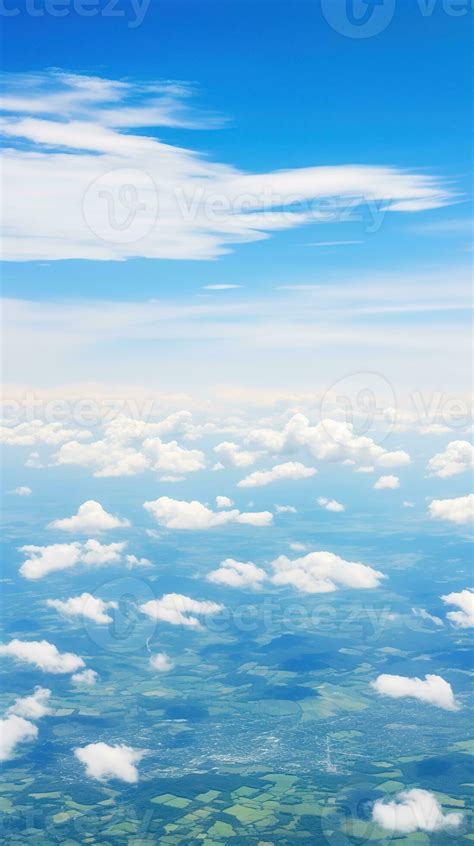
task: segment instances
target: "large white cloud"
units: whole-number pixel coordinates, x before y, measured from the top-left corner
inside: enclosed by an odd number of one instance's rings
[[[266,572],[251,562],[240,562],[230,558],[223,560],[218,569],[210,572],[207,576],[208,580],[214,583],[235,587],[259,586],[267,577]]]
[[[464,816],[460,813],[449,813],[445,815],[439,802],[431,792],[417,788],[398,793],[393,800],[386,802],[381,799],[376,801],[373,808],[372,817],[381,827],[387,830],[406,834],[418,831],[434,832],[459,826]]]
[[[184,106],[190,92],[185,86],[140,84],[53,72],[7,77],[0,130],[8,144],[4,156],[5,210],[6,229],[4,255],[7,260],[95,259],[116,260],[137,256],[172,259],[209,259],[220,255],[237,243],[259,240],[272,232],[311,222],[334,221],[350,201],[376,207],[378,212],[414,212],[444,205],[452,198],[441,182],[431,175],[387,166],[342,164],[289,169],[265,173],[247,173],[190,150],[135,131],[140,127],[216,125],[215,119],[194,116]],[[124,187],[136,202],[136,213],[130,218],[130,203],[120,203]],[[108,215],[107,195],[115,205],[114,227]]]
[[[223,605],[210,601],[199,601],[187,596],[173,593],[174,594],[167,594],[157,600],[151,600],[139,606],[139,610],[153,620],[158,620],[167,622],[173,625],[182,625],[188,627],[197,628],[201,625],[198,618],[216,615],[223,610]]]
[[[433,500],[429,505],[429,512],[431,517],[435,519],[444,520],[460,525],[469,524],[474,518],[474,493],[469,495],[460,497],[440,500]]]
[[[38,735],[38,728],[31,722],[15,714],[11,714],[5,718],[0,720],[0,761],[10,760],[14,756],[17,746],[21,743],[30,742],[36,739]]]
[[[52,693],[50,689],[44,688],[38,686],[31,695],[18,698],[7,711],[7,714],[13,714],[28,719],[37,720],[52,713],[48,704]]]
[[[439,675],[427,674],[424,679],[406,677],[397,675],[381,674],[370,685],[380,694],[394,699],[407,698],[413,698],[446,710],[454,711],[460,708],[456,701],[450,684]]]
[[[206,530],[232,523],[246,524],[258,527],[268,526],[272,523],[273,515],[269,512],[240,512],[236,509],[215,512],[198,501],[181,501],[166,497],[161,497],[153,501],[145,502],[143,507],[154,517],[159,524],[169,529],[190,530]]]
[[[430,459],[427,466],[430,473],[441,478],[447,478],[461,473],[474,467],[474,447],[467,441],[461,440],[449,442],[444,451],[436,454]]]
[[[45,640],[39,641],[22,641],[18,639],[13,639],[7,644],[0,644],[0,655],[9,656],[21,663],[31,664],[41,671],[56,674],[72,673],[85,666],[83,659],[74,653],[67,652],[61,653],[55,645]]]
[[[67,618],[71,618],[78,617],[82,619],[89,619],[100,625],[106,625],[113,622],[113,618],[105,612],[110,609],[118,609],[118,604],[114,601],[106,601],[94,596],[87,592],[83,592],[81,595],[68,598],[67,600],[49,599],[46,601],[48,606],[55,609],[62,615]]]
[[[325,551],[317,551],[292,560],[282,554],[271,563],[274,572],[272,582],[277,585],[291,585],[301,592],[308,593],[322,593],[333,592],[340,588],[365,589],[370,589],[378,587],[384,575],[370,566],[362,563],[347,561],[332,553]]]
[[[322,461],[342,461],[350,459],[361,465],[374,465],[384,467],[404,466],[410,462],[410,456],[404,451],[389,452],[369,437],[355,435],[352,424],[327,418],[312,426],[308,418],[300,412],[292,416],[282,429],[257,428],[249,431],[247,435],[248,441],[273,454],[291,454],[301,450],[307,453],[311,458]]]
[[[460,628],[469,628],[474,627],[474,590],[465,589],[459,592],[455,592],[442,596],[441,599],[447,604],[456,606],[461,610],[455,611],[449,611],[446,616],[454,625]]]
[[[143,757],[145,752],[126,745],[109,745],[103,742],[90,743],[84,747],[74,749],[74,756],[84,765],[87,776],[102,782],[115,779],[129,783],[137,783],[139,776],[136,765]]]
[[[90,566],[102,566],[107,564],[118,563],[122,561],[122,552],[126,546],[126,542],[106,544],[102,544],[94,539],[90,539],[84,543],[76,542],[65,544],[56,544],[45,546],[28,545],[21,547],[20,551],[26,554],[27,558],[20,567],[20,572],[23,577],[32,580],[40,579],[52,572],[70,569],[81,563]]]
[[[274,466],[271,470],[256,471],[238,482],[238,487],[246,488],[257,487],[262,487],[277,481],[290,480],[297,480],[314,476],[318,471],[314,468],[307,467],[299,462],[288,462]]]
[[[129,520],[122,519],[107,512],[100,503],[94,500],[88,500],[80,505],[77,513],[69,518],[57,519],[49,524],[49,528],[55,528],[66,532],[95,533],[130,526]]]

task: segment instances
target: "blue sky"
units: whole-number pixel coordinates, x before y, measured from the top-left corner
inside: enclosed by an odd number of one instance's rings
[[[445,2],[385,5],[393,19],[374,37],[353,38],[333,29],[323,2],[169,2],[98,4],[95,17],[82,17],[73,2],[65,3],[65,17],[52,16],[53,3],[11,1],[5,5],[17,13],[4,19],[4,62],[7,90],[19,94],[38,87],[31,102],[8,114],[5,143],[22,159],[11,180],[16,232],[14,249],[7,249],[3,277],[3,294],[34,304],[40,300],[54,310],[68,302],[72,327],[77,321],[79,304],[106,301],[146,303],[149,299],[212,311],[211,350],[188,334],[184,351],[182,327],[187,316],[176,313],[175,334],[148,333],[138,342],[127,329],[119,342],[103,335],[96,380],[117,382],[116,361],[123,358],[121,371],[128,382],[138,372],[150,383],[150,354],[165,352],[174,369],[173,343],[184,353],[175,384],[186,391],[190,385],[185,362],[191,354],[209,384],[227,382],[226,370],[209,359],[228,360],[230,383],[249,380],[255,336],[296,338],[301,321],[306,324],[305,352],[294,357],[287,373],[287,350],[264,351],[260,387],[280,370],[282,388],[295,380],[306,387],[321,387],[322,374],[313,375],[306,359],[345,346],[331,379],[353,358],[359,368],[369,369],[377,359],[387,377],[405,383],[414,369],[412,387],[433,386],[432,374],[455,370],[455,388],[465,390],[468,375],[462,345],[469,329],[463,311],[468,299],[466,282],[471,260],[469,60],[470,19],[463,8]],[[69,157],[63,181],[81,168],[88,151],[61,146],[61,138],[50,147],[36,133],[16,136],[12,123],[37,117],[59,126],[78,117],[55,106],[52,112],[32,112],[32,102],[64,87],[64,73],[90,78],[128,82],[128,102],[144,106],[146,85],[160,83],[162,96],[173,99],[178,120],[117,127],[119,137],[155,138],[179,157],[184,147],[216,179],[216,164],[239,174],[265,174],[258,184],[275,186],[274,174],[288,173],[287,193],[308,185],[300,169],[330,168],[348,175],[352,167],[382,168],[404,184],[397,196],[421,179],[423,202],[393,211],[392,181],[371,206],[357,206],[351,195],[322,221],[320,213],[339,191],[338,175],[318,209],[299,225],[261,227],[259,239],[218,237],[215,248],[192,250],[187,229],[176,251],[141,250],[96,253],[74,247],[74,224],[66,235],[63,223],[86,195],[87,181],[72,187],[60,203],[47,166],[58,153]],[[47,340],[53,354],[43,359],[45,344],[39,334],[34,382],[65,384],[63,338],[49,327]],[[40,153],[45,173],[34,172],[38,214],[28,217],[29,196],[17,197],[17,182],[30,183],[22,154]],[[30,318],[13,311],[13,383],[23,383],[31,362],[17,353]],[[365,318],[352,339],[345,332],[348,316],[372,305],[378,316]],[[141,152],[129,154],[125,166],[151,171]],[[153,177],[162,199],[161,153],[155,154]],[[88,380],[90,372],[81,372],[76,359],[69,371],[75,383]],[[51,242],[35,253],[39,220]],[[100,126],[104,103],[81,119]],[[167,227],[167,210],[160,207],[155,241]],[[403,339],[408,339],[407,362],[396,361]],[[118,165],[102,156],[104,173]],[[370,191],[363,176],[355,195]],[[233,285],[227,290],[208,290],[209,285]],[[376,170],[372,183],[383,183],[382,171]],[[303,212],[315,194],[308,187]],[[415,340],[425,340],[420,361]],[[230,321],[235,341],[226,336]],[[126,108],[120,95],[114,105]],[[89,161],[102,155],[90,150]],[[447,344],[451,360],[446,369]]]

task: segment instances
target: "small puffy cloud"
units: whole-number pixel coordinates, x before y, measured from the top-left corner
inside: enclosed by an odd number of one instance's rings
[[[71,676],[71,680],[74,685],[90,687],[95,685],[97,681],[98,677],[98,673],[91,669],[85,669],[83,672],[76,673]]]
[[[414,698],[420,701],[451,711],[459,710],[459,706],[456,701],[450,684],[440,676],[427,674],[424,679],[407,677],[396,675],[382,674],[375,680],[371,682],[371,686],[377,693],[394,699],[407,698]]]
[[[149,663],[151,668],[159,672],[167,672],[172,671],[175,667],[175,665],[166,653],[156,653],[150,657]]]
[[[20,574],[27,579],[34,580],[40,579],[52,572],[70,569],[81,563],[90,566],[100,566],[113,563],[120,563],[122,552],[127,542],[104,544],[90,538],[86,543],[76,542],[65,544],[56,544],[45,546],[28,545],[21,547],[19,551],[25,553],[27,557],[20,567]]]
[[[339,587],[357,589],[370,589],[378,587],[384,577],[382,573],[363,563],[347,561],[332,553],[323,551],[309,553],[302,557],[292,560],[283,555],[278,557],[272,564],[274,574],[272,578],[273,583],[279,585],[291,585],[298,590],[305,593],[324,593],[336,591]]]
[[[60,519],[56,520],[49,524],[48,528],[53,528],[68,532],[86,533],[95,533],[130,526],[129,520],[122,519],[107,512],[98,501],[89,500],[80,505],[77,513],[69,518]]]
[[[281,505],[275,504],[275,509],[276,513],[280,514],[281,513],[297,513],[297,509],[295,507],[288,505]]]
[[[412,508],[416,505],[411,501],[404,501],[403,503],[403,507],[406,508]]]
[[[289,547],[292,551],[297,552],[302,552],[306,550],[306,545],[300,542],[289,542]]]
[[[165,443],[159,438],[147,439],[143,442],[143,450],[150,459],[150,469],[163,473],[172,474],[174,478],[203,469],[206,465],[204,453],[200,450],[183,448],[175,441]]]
[[[89,744],[85,747],[75,748],[74,753],[75,757],[84,765],[87,775],[91,778],[104,782],[115,779],[129,783],[137,783],[139,777],[136,765],[146,753],[125,745],[109,745],[103,742]]]
[[[179,594],[166,594],[161,599],[155,600],[151,600],[139,606],[139,610],[153,620],[158,620],[167,622],[173,625],[182,625],[188,627],[198,628],[200,624],[198,617],[214,616],[223,610],[223,605],[210,601],[201,601],[195,600],[187,596]]]
[[[181,501],[166,497],[161,497],[157,500],[144,503],[144,507],[157,521],[161,525],[169,529],[190,530],[206,530],[231,523],[237,523],[263,527],[271,524],[273,516],[270,512],[240,512],[236,509],[226,511],[214,512],[198,501]]]
[[[459,826],[464,816],[460,813],[450,813],[445,815],[440,804],[432,792],[421,789],[415,788],[397,794],[394,800],[386,802],[381,799],[376,801],[373,807],[372,816],[373,820],[383,828],[392,832],[398,832],[406,834],[418,831],[434,832]]]
[[[51,696],[51,690],[37,686],[31,696],[22,697],[18,698],[8,710],[7,715],[14,714],[20,717],[36,720],[48,715],[51,713],[48,703]]]
[[[45,640],[41,641],[23,641],[14,639],[7,644],[0,644],[0,655],[9,656],[22,663],[31,664],[41,671],[59,674],[72,673],[85,666],[83,659],[73,653],[60,653],[55,645]]]
[[[400,486],[400,482],[398,477],[393,475],[383,475],[374,483],[373,488],[377,490],[392,489],[398,489]]]
[[[38,734],[38,728],[32,723],[15,714],[9,716],[0,720],[0,761],[6,761],[11,759],[14,755],[16,751],[16,747],[21,743],[30,742],[36,739]]]
[[[474,467],[474,448],[468,441],[460,440],[449,442],[444,451],[436,454],[429,461],[427,467],[430,474],[442,478],[447,478],[461,473]]]
[[[286,480],[297,480],[314,476],[318,471],[314,468],[307,467],[299,462],[288,462],[274,466],[271,470],[256,471],[238,482],[237,486],[243,488],[249,488],[265,486],[274,482]]]
[[[232,507],[234,503],[233,502],[229,497],[225,496],[218,495],[215,499],[216,503],[216,507],[220,509],[223,508],[230,508]]]
[[[474,494],[470,494],[466,496],[448,499],[438,500],[433,500],[429,505],[429,512],[431,517],[435,519],[444,520],[460,525],[469,524],[474,518]]]
[[[94,596],[87,592],[85,592],[80,595],[75,597],[71,597],[64,601],[52,599],[47,600],[48,607],[54,608],[63,616],[70,619],[77,617],[84,619],[89,619],[100,625],[106,625],[113,622],[113,618],[105,612],[109,609],[118,609],[118,604],[113,601],[108,602]]]
[[[449,611],[446,616],[454,625],[460,628],[469,628],[474,627],[474,590],[465,589],[459,592],[454,592],[440,597],[445,604],[457,606],[460,610],[458,611]]]
[[[211,582],[232,587],[245,587],[249,586],[253,587],[258,586],[267,578],[266,572],[251,562],[239,562],[229,558],[224,560],[218,569],[209,573],[206,578]]]
[[[19,486],[11,491],[10,492],[11,494],[20,496],[22,497],[29,496],[32,494],[32,490],[30,487],[26,486]]]
[[[332,512],[337,513],[344,512],[346,508],[342,504],[335,500],[330,500],[325,497],[318,497],[317,501],[320,506],[326,510]]]
[[[233,442],[223,442],[214,447],[214,451],[222,464],[233,467],[242,468],[247,467],[253,464],[260,454],[259,452],[254,452],[242,450],[238,445]]]

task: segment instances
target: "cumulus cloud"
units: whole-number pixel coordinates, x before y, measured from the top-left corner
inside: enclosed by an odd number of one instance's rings
[[[52,445],[57,445],[71,438],[87,438],[92,436],[88,430],[65,428],[62,423],[56,422],[51,422],[47,423],[38,419],[32,421],[16,424],[5,424],[0,427],[0,443],[13,446],[31,446],[39,444]]]
[[[435,519],[444,520],[460,525],[469,524],[474,518],[474,493],[469,495],[455,498],[439,500],[433,500],[429,505],[429,512],[431,517]]]
[[[440,676],[427,674],[424,680],[417,677],[413,678],[396,675],[380,674],[377,679],[371,682],[373,689],[380,694],[394,699],[407,698],[413,698],[446,710],[455,711],[460,709],[456,701],[450,684]]]
[[[60,653],[55,645],[45,640],[39,641],[22,641],[18,639],[14,639],[7,644],[0,644],[0,655],[9,656],[21,663],[31,664],[41,671],[57,674],[71,673],[84,666],[84,661],[77,654],[66,652]]]
[[[175,664],[173,662],[166,653],[156,653],[150,657],[149,663],[151,668],[159,672],[167,672],[171,671],[175,668]]]
[[[400,482],[398,477],[393,475],[386,475],[382,476],[374,483],[373,488],[377,490],[392,489],[398,489],[400,486]]]
[[[273,515],[269,512],[240,512],[236,509],[225,511],[214,512],[198,501],[181,501],[166,497],[161,497],[154,501],[145,502],[143,507],[154,517],[159,524],[169,529],[192,530],[206,530],[232,523],[246,524],[261,527],[267,526],[272,523]]]
[[[54,521],[49,524],[48,528],[53,528],[68,532],[87,533],[95,533],[130,526],[129,520],[122,519],[107,512],[100,503],[94,500],[89,500],[80,505],[77,513],[69,518],[59,519]]]
[[[76,597],[71,597],[64,601],[55,599],[48,599],[47,602],[48,607],[54,608],[63,616],[70,619],[77,617],[84,619],[89,619],[100,625],[106,625],[113,622],[113,617],[106,613],[108,609],[118,609],[118,602],[111,601],[107,602],[86,592]]]
[[[26,486],[19,486],[11,491],[9,492],[12,494],[17,495],[22,497],[29,496],[32,494],[32,490],[30,487]]]
[[[115,443],[104,439],[84,445],[76,440],[65,442],[54,456],[57,465],[78,465],[82,467],[91,467],[94,471],[92,475],[99,478],[106,477],[132,476],[142,472],[150,466],[150,460],[144,455],[133,447],[127,447],[120,443]]]
[[[71,680],[74,685],[89,687],[93,686],[96,684],[98,677],[98,673],[91,669],[86,669],[79,673],[75,673],[71,676]]]
[[[8,715],[13,714],[28,719],[37,720],[52,713],[48,705],[52,691],[38,686],[30,696],[22,697],[18,698],[7,711]]]
[[[276,513],[297,513],[297,509],[295,507],[288,505],[280,505],[276,504],[275,509]]]
[[[296,480],[313,476],[317,473],[317,469],[307,467],[299,462],[286,462],[286,463],[275,465],[272,469],[254,472],[245,478],[239,481],[237,486],[245,488],[254,487],[262,487],[276,481],[291,480]]]
[[[38,728],[32,723],[15,714],[9,716],[0,720],[0,761],[6,761],[11,759],[14,755],[19,744],[26,742],[30,742],[36,739],[38,735]]]
[[[445,815],[440,804],[434,795],[428,791],[421,789],[416,788],[398,793],[393,801],[386,802],[381,799],[375,802],[372,813],[373,820],[384,829],[394,832],[398,832],[406,834],[418,831],[434,832],[459,826],[464,816],[460,813],[450,813]]]
[[[219,495],[215,497],[216,501],[216,507],[220,509],[221,508],[228,508],[232,507],[234,503],[233,502],[230,498],[226,496]]]
[[[21,547],[19,551],[24,553],[28,556],[20,567],[20,574],[30,580],[36,580],[42,578],[52,572],[72,569],[79,564],[85,564],[89,566],[102,566],[107,564],[118,563],[122,560],[122,552],[126,546],[126,542],[119,543],[103,544],[90,538],[86,543],[76,542],[65,544],[56,544],[45,546],[28,545]]]
[[[89,744],[84,747],[74,749],[74,756],[84,765],[87,776],[102,782],[115,779],[129,783],[138,783],[139,775],[136,765],[144,756],[145,752],[122,744],[114,745],[109,745],[103,742]]]
[[[252,465],[261,454],[258,452],[244,450],[235,443],[226,441],[221,443],[214,447],[214,451],[224,465],[233,467],[242,468]]]
[[[282,430],[264,428],[251,430],[247,435],[248,441],[273,454],[290,454],[303,450],[313,459],[321,461],[353,461],[364,466],[371,465],[386,467],[403,466],[410,463],[410,456],[404,451],[389,452],[368,437],[355,435],[351,424],[327,418],[313,426],[304,414],[298,413],[291,417]]]
[[[460,440],[449,442],[444,451],[436,454],[429,461],[427,467],[430,474],[442,478],[447,478],[461,473],[474,467],[474,448],[468,441]]]
[[[155,600],[151,600],[139,606],[139,610],[153,620],[158,620],[167,622],[173,625],[182,625],[188,627],[198,628],[200,625],[199,617],[213,616],[221,612],[225,606],[211,601],[201,601],[195,600],[187,596],[173,593],[164,595],[161,599]]]
[[[326,510],[331,512],[338,513],[345,511],[345,506],[335,500],[330,500],[325,497],[318,497],[317,501],[320,506]]]
[[[223,560],[218,569],[210,572],[207,576],[208,580],[214,583],[221,584],[232,587],[245,587],[249,586],[253,587],[258,586],[267,578],[266,572],[251,562],[240,562],[230,558]]]
[[[454,592],[440,597],[445,604],[457,606],[460,610],[458,611],[449,611],[446,616],[454,625],[460,628],[469,628],[474,627],[474,590],[465,589],[459,592]]]
[[[308,593],[324,593],[336,591],[340,588],[365,589],[377,588],[384,577],[382,573],[363,563],[347,561],[332,553],[324,551],[317,551],[293,560],[283,555],[272,562],[272,566],[274,573],[272,580],[275,585],[291,585],[301,592]]]

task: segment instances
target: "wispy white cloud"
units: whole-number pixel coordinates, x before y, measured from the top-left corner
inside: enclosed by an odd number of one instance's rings
[[[10,260],[83,258],[108,260],[133,257],[210,259],[223,254],[234,244],[261,239],[278,230],[327,219],[328,211],[319,201],[331,198],[331,220],[347,217],[347,202],[365,204],[380,216],[387,211],[414,212],[449,204],[454,199],[441,180],[427,174],[376,165],[340,165],[282,170],[266,173],[248,173],[210,160],[189,149],[164,143],[151,135],[134,134],[132,130],[145,127],[210,125],[209,116],[201,118],[186,108],[189,91],[185,86],[150,86],[53,72],[5,78],[4,114],[0,122],[0,131],[8,142],[4,160],[6,234],[3,255]],[[126,225],[132,203],[134,221]]]

